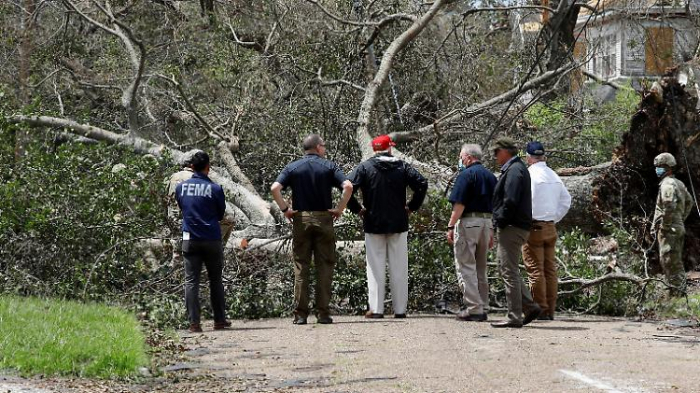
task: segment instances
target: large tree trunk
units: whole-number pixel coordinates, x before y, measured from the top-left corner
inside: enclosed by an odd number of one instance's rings
[[[666,151],[673,154],[678,163],[673,173],[684,182],[694,196],[696,187],[700,182],[700,115],[696,112],[697,98],[689,95],[678,82],[674,75],[667,75],[658,82],[657,89],[645,91],[638,111],[633,115],[629,131],[623,135],[622,142],[615,151],[612,163],[594,168],[587,173],[574,170],[560,174],[574,197],[574,204],[562,226],[577,225],[589,231],[597,232],[603,229],[603,224],[612,225],[629,233],[638,253],[648,249],[651,267],[658,267],[658,254],[650,230],[658,188],[658,180],[655,174],[653,160],[656,155]],[[686,239],[684,253],[686,268],[699,267],[700,245],[700,218],[696,207],[686,222]]]

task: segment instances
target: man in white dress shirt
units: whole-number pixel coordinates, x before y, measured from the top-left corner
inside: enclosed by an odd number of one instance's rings
[[[534,300],[542,309],[542,313],[538,319],[543,320],[553,320],[556,304],[558,287],[557,266],[555,255],[555,248],[557,237],[556,225],[567,213],[571,205],[571,196],[557,174],[547,166],[544,146],[538,141],[527,143],[527,161],[531,179],[532,201],[532,225],[527,243],[523,247],[523,259],[528,274],[530,286]]]

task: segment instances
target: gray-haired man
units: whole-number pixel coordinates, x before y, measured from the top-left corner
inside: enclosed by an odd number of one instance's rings
[[[457,178],[449,200],[453,205],[452,213],[448,224],[447,241],[454,246],[454,255],[458,281],[463,294],[465,309],[456,317],[459,321],[484,321],[488,318],[486,313],[489,303],[489,289],[487,277],[487,251],[493,246],[492,201],[494,188],[497,181],[494,175],[481,164],[482,151],[478,145],[466,144],[461,149],[459,162],[463,168]]]

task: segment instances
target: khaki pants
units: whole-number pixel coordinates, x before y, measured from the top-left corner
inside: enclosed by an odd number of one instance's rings
[[[667,282],[675,288],[671,288],[671,294],[681,296],[685,294],[686,288],[686,276],[682,259],[682,255],[684,244],[685,230],[681,228],[674,228],[676,231],[666,230],[659,230],[658,237],[660,260]]]
[[[526,241],[529,231],[512,226],[508,226],[498,230],[498,242],[497,255],[499,262],[499,267],[504,283],[508,307],[508,319],[513,322],[522,323],[523,319],[523,311],[528,312],[538,307],[532,298],[529,289],[525,284],[520,274],[519,268],[519,264],[522,246]]]
[[[331,290],[333,271],[336,262],[335,247],[336,240],[333,225],[333,216],[327,212],[299,212],[293,218],[293,249],[295,269],[295,285],[294,289],[295,305],[294,315],[308,318],[309,312],[309,297],[310,267],[313,256],[317,279],[315,294],[315,303],[317,315],[322,318],[330,315],[329,307],[331,296]]]
[[[489,288],[487,276],[487,254],[492,231],[492,222],[490,218],[472,217],[461,218],[455,228],[454,245],[454,256],[458,282],[463,295],[464,303],[469,314],[482,314],[488,309],[489,301]]]
[[[407,232],[390,234],[365,234],[367,273],[368,287],[369,309],[372,313],[383,314],[384,308],[386,277],[385,279],[387,260],[389,266],[392,303],[394,314],[406,314],[408,295],[408,269]]]
[[[530,287],[534,300],[542,309],[544,315],[553,316],[556,308],[558,286],[557,267],[557,263],[555,257],[555,247],[557,239],[556,225],[552,222],[535,222],[530,232],[527,242],[522,249],[524,264],[528,275]]]

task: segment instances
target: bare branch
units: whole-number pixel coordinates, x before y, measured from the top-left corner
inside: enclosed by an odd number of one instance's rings
[[[433,128],[438,125],[447,126],[484,111],[496,105],[503,103],[512,99],[518,95],[533,89],[538,88],[546,84],[552,80],[559,78],[575,69],[579,66],[574,63],[570,63],[555,70],[549,71],[541,75],[526,82],[520,86],[514,88],[500,95],[460,110],[454,110],[442,117],[436,120],[433,124],[409,131],[391,133],[391,137],[397,142],[404,142],[413,140],[424,134],[433,132]]]
[[[404,13],[393,14],[385,17],[379,21],[371,21],[361,22],[344,19],[334,14],[316,0],[306,0],[306,1],[315,5],[324,13],[332,19],[342,24],[355,26],[358,27],[369,27],[373,26],[378,27],[384,26],[394,21],[405,20],[415,22],[419,19],[416,16]]]

